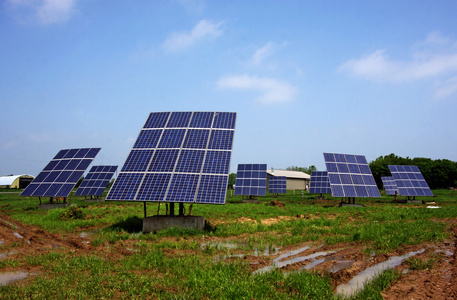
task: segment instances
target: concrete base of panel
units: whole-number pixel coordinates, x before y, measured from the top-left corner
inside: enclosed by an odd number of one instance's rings
[[[41,209],[45,209],[47,210],[61,208],[65,208],[74,205],[76,205],[76,203],[42,203],[37,206]]]
[[[243,198],[242,203],[253,203],[258,204],[259,202],[259,200],[257,199],[244,199]]]
[[[143,218],[143,233],[155,232],[169,228],[174,227],[178,228],[195,229],[203,229],[205,225],[205,220],[203,216],[163,216],[158,215],[154,216]]]
[[[340,204],[339,202],[339,207],[364,207],[364,205],[363,204],[355,203],[347,203],[341,202]]]

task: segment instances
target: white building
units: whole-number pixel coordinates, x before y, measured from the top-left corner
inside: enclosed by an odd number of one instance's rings
[[[12,175],[0,176],[0,188],[19,188],[23,189],[24,188],[33,181],[34,177],[31,175],[24,174],[22,175]]]
[[[274,176],[285,176],[286,178],[286,189],[289,190],[308,190],[310,185],[310,175],[306,173],[298,171],[277,170],[276,169],[272,170],[267,170],[267,177]]]

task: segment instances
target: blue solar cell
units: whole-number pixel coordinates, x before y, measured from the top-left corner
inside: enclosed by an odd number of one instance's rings
[[[41,184],[35,183],[30,183],[23,191],[21,194],[21,196],[32,196],[35,191],[40,185]]]
[[[139,187],[140,187],[141,181],[144,175],[140,173],[123,173],[121,172],[114,183],[107,196],[106,199],[108,199],[108,195],[111,195],[112,199],[122,199],[127,201],[130,200],[134,200]]]
[[[195,173],[200,173],[202,166],[203,160],[205,155],[205,151],[203,150],[196,151],[194,150],[182,150],[176,166],[176,172]]]
[[[207,147],[208,139],[210,132],[210,130],[195,129],[189,129],[186,136],[184,143],[183,148],[200,149],[206,149]]]
[[[80,149],[73,154],[73,158],[85,158],[87,156],[88,158],[92,158],[95,157],[98,152],[94,154],[95,153],[90,153],[88,152],[92,149],[88,148],[84,148]]]
[[[70,149],[66,149],[64,150],[60,150],[53,159],[55,160],[56,159],[62,159],[66,154],[69,150]]]
[[[47,166],[43,169],[43,171],[46,170],[53,170],[58,163],[60,161],[56,160],[53,160],[49,162]]]
[[[148,169],[149,172],[172,172],[175,166],[177,157],[178,157],[179,151],[178,149],[174,149],[164,150],[160,149],[156,150],[151,161],[149,157],[144,158],[143,166],[145,166],[150,160],[150,165]],[[139,169],[136,171],[144,171],[147,169]],[[142,161],[140,157],[139,161]],[[151,149],[147,151],[152,151]]]
[[[393,179],[398,187],[398,191],[400,195],[405,196],[434,196],[419,169],[417,166],[401,165],[388,165],[389,168],[392,174]]]
[[[213,113],[209,112],[194,112],[189,128],[210,128],[212,124],[213,118]]]
[[[88,159],[84,158],[86,159],[82,159],[78,166],[76,168],[77,170],[81,170],[85,171],[88,168],[92,161],[92,159]],[[68,168],[65,169],[68,170]]]
[[[190,119],[193,113],[189,112],[173,112],[170,117],[167,123],[166,128],[185,128],[189,126]]]
[[[215,176],[209,175],[202,175],[201,181],[199,187],[196,198],[196,203],[205,203],[222,204],[224,203],[223,199],[225,199],[226,189],[227,191],[228,175],[219,175]]]
[[[214,128],[229,129],[235,129],[236,114],[234,113],[223,112],[219,112],[215,114],[213,125],[212,127]]]
[[[270,176],[269,179],[268,190],[269,188],[269,193],[287,193],[287,187],[286,189],[287,183],[287,181],[286,176]]]
[[[358,155],[331,153],[324,153],[324,159],[326,164],[331,191],[334,197],[380,197],[379,191],[374,180],[373,176],[364,156]]]
[[[237,180],[239,177],[242,180],[236,181],[236,187],[241,187],[241,189],[235,188],[235,195],[263,196],[266,194],[266,176],[267,178],[266,169],[266,164],[238,164]]]
[[[202,172],[204,173],[219,174],[228,174],[229,172],[230,166],[231,152],[227,151],[214,151],[208,150]]]
[[[109,192],[106,198],[108,200],[129,200],[152,201],[181,202],[198,202],[196,195],[203,183],[202,176],[219,176],[224,175],[228,178],[230,159],[233,142],[233,135],[236,117],[236,113],[198,112],[172,112],[168,113],[151,113],[142,131],[151,128],[160,133],[160,138],[156,146],[148,142],[147,133],[140,133],[139,137],[120,173],[138,172],[141,176],[143,183],[132,199],[122,199],[122,194]],[[213,203],[225,203],[225,193],[217,192],[219,199],[203,200]],[[133,152],[139,149],[135,147],[142,147],[152,152],[142,156]],[[150,180],[160,180],[168,180],[167,184],[156,185]],[[120,184],[120,175],[113,185],[113,189]],[[166,174],[167,178],[157,175]],[[207,180],[214,183],[219,181],[215,180]],[[228,187],[224,184],[224,191]],[[214,194],[207,191],[207,195]]]
[[[183,138],[187,130],[183,129],[167,129],[163,131],[162,137],[159,143],[158,148],[181,148],[181,146],[183,142]]]
[[[105,189],[109,183],[114,173],[117,169],[117,166],[93,166],[75,193],[75,195],[94,196],[102,196]]]
[[[63,158],[68,158],[70,159],[74,157],[79,150],[80,149],[69,149],[69,151],[67,151],[67,152],[64,156]]]
[[[74,171],[62,171],[59,175],[55,180],[55,182],[67,182],[69,178],[73,172]]]
[[[144,149],[155,148],[161,136],[162,132],[161,130],[142,130],[133,148],[138,149]]]
[[[133,171],[137,172],[146,171],[147,168],[149,164],[151,158],[154,152],[153,150],[132,150],[127,158],[127,159],[121,171],[122,172],[133,172]]]
[[[151,113],[148,118],[144,126],[144,128],[164,128],[166,124],[171,113],[169,112],[160,112],[158,113]]]
[[[233,142],[234,131],[230,130],[212,130],[209,144],[208,149],[219,150],[230,150],[232,146]]]

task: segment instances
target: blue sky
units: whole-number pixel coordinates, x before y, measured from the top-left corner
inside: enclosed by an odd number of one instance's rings
[[[61,148],[102,147],[93,164],[122,165],[150,112],[163,111],[233,111],[238,113],[231,167],[233,173],[239,163],[266,163],[269,168],[282,169],[292,165],[303,166],[315,165],[324,171],[323,151],[365,155],[369,161],[391,153],[402,156],[457,160],[457,1],[132,1],[93,0],[6,0],[0,3],[0,95],[1,99],[0,174],[38,174]]]

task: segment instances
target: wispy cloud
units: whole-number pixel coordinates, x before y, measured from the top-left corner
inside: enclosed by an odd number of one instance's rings
[[[67,21],[70,17],[76,10],[75,6],[78,0],[8,0],[10,5],[13,9],[20,10],[19,14],[23,14],[22,18],[26,19],[31,17],[37,21],[42,24],[48,24],[61,23]]]
[[[221,35],[223,31],[222,26],[223,22],[216,23],[206,20],[201,20],[189,31],[181,32],[177,32],[173,33],[164,41],[163,46],[167,51],[173,52],[182,50],[191,46],[198,42],[207,38],[216,37]]]
[[[263,61],[268,57],[272,55],[274,51],[274,45],[272,42],[268,42],[266,45],[256,50],[251,59],[252,63],[258,65],[256,64],[260,64]]]
[[[438,84],[434,94],[434,98],[440,99],[441,98],[446,98],[456,93],[457,91],[457,77],[454,77],[449,79],[442,83]]]
[[[261,78],[244,74],[242,75],[231,75],[220,78],[217,83],[218,88],[241,90],[252,90],[261,92],[261,96],[255,100],[263,104],[276,103],[282,103],[292,101],[299,91],[296,87],[287,82],[271,78]]]
[[[417,43],[414,51],[409,60],[396,60],[391,58],[384,49],[377,50],[366,56],[349,60],[341,65],[338,70],[357,77],[366,78],[374,81],[398,83],[415,81],[425,79],[449,78],[457,75],[457,42],[445,37],[438,33],[430,33],[425,40]],[[435,92],[437,97],[442,97],[447,96],[456,91],[453,87],[452,80],[442,86],[443,90]]]

